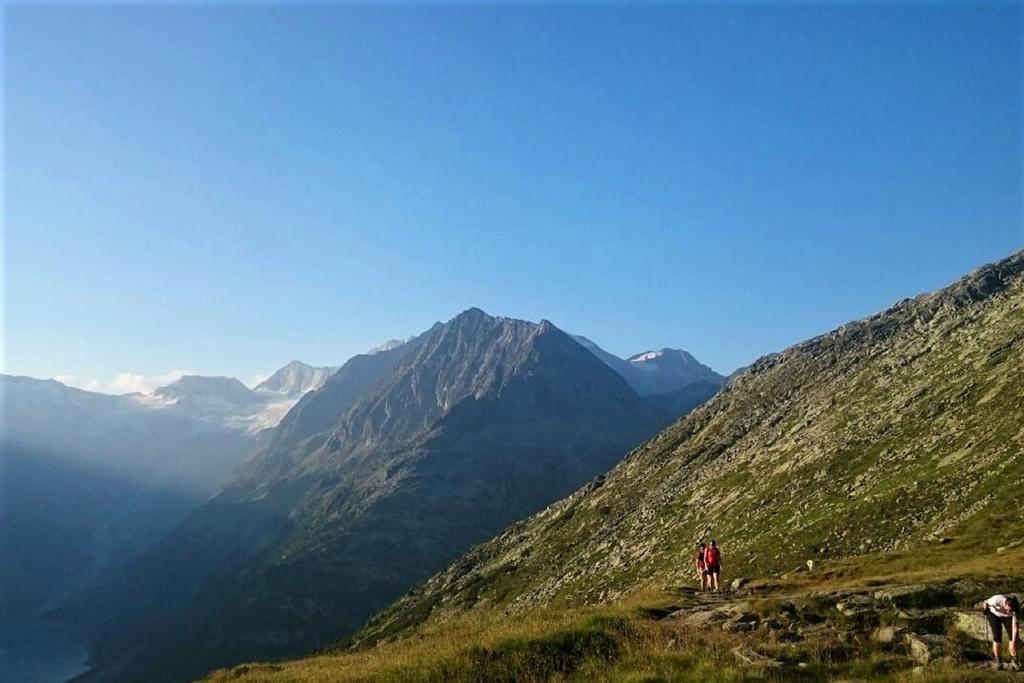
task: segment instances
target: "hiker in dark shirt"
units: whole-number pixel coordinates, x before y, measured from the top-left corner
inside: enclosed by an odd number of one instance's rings
[[[700,590],[705,592],[708,588],[708,577],[705,560],[706,545],[702,542],[700,542],[698,548],[697,553],[694,559],[695,567],[700,584]]]

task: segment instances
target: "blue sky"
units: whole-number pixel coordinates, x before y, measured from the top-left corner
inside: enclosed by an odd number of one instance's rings
[[[1022,247],[1022,19],[1019,5],[685,6],[220,6],[7,7],[4,38],[6,371],[112,388],[115,375],[146,378],[182,369],[252,378],[294,358],[333,365],[388,338],[409,336],[472,305],[500,315],[549,320],[623,355],[661,346],[684,347],[721,372],[931,288]]]

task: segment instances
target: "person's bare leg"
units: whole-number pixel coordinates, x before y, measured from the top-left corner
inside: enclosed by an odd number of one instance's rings
[[[996,641],[993,641],[992,647],[994,663],[997,665],[1001,664],[1001,653],[1000,642]]]

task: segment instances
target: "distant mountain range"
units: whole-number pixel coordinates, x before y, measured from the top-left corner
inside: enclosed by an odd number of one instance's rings
[[[545,320],[537,323],[491,316],[472,308],[414,338],[350,359],[318,389],[305,394],[267,437],[265,444],[222,492],[198,509],[102,592],[65,614],[95,615],[84,624],[93,637],[98,668],[82,680],[176,680],[243,659],[291,654],[321,645],[359,626],[370,614],[473,545],[553,501],[615,464],[628,451],[675,417],[670,410],[690,407],[718,390],[723,379],[680,351],[643,354],[630,361],[615,358],[588,341],[586,347]],[[223,386],[232,397],[242,392]]]
[[[4,483],[3,511],[8,532],[0,570],[7,579],[0,600],[0,615],[28,616],[96,581],[111,577],[126,561],[142,552],[204,501],[217,492],[243,460],[262,442],[264,430],[276,425],[304,392],[318,388],[329,370],[293,362],[273,375],[277,389],[251,390],[235,378],[186,376],[149,394],[108,395],[71,388],[57,381],[0,375],[0,397],[3,407],[0,441]]]
[[[7,579],[0,600],[0,613],[27,616],[117,570],[124,562],[142,551],[218,489],[247,454],[256,436],[213,420],[200,420],[187,411],[153,407],[133,396],[113,396],[74,389],[52,380],[0,376],[3,415],[0,445],[4,482],[3,512],[7,534],[0,570]]]
[[[190,415],[196,420],[218,422],[228,428],[241,430],[254,434],[276,426],[303,395],[320,387],[339,368],[335,367],[314,367],[294,359],[251,389],[235,378],[186,375],[169,385],[159,388],[149,395],[134,395],[136,400],[151,407],[173,407]]]
[[[681,349],[664,348],[657,351],[648,351],[636,354],[625,360],[606,351],[587,338],[579,335],[574,335],[574,339],[589,350],[611,368],[621,375],[640,396],[649,396],[676,392],[696,382],[706,382],[717,385],[725,384],[726,378],[699,362],[689,353]]]

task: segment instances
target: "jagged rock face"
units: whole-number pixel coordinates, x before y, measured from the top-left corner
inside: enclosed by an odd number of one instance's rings
[[[285,446],[295,444],[309,437],[328,431],[352,405],[393,369],[404,356],[418,346],[415,337],[407,343],[371,353],[358,355],[350,359],[327,379],[322,387],[303,396],[296,405],[282,420],[273,436],[273,450],[278,451]]]
[[[297,398],[310,391],[320,388],[339,368],[335,367],[314,367],[297,360],[293,360],[275,372],[255,387],[256,390],[268,391],[282,394],[290,397]]]
[[[301,652],[322,645],[361,625],[368,615],[469,548],[611,467],[626,451],[665,424],[662,414],[652,411],[620,377],[552,324],[495,318],[473,308],[401,347],[368,356],[355,365],[386,372],[325,429],[306,436],[347,401],[331,387],[347,370],[343,367],[325,387],[306,396],[282,425],[277,443],[248,464],[235,483],[197,512],[123,582],[118,625],[105,630],[103,656],[108,665],[92,676],[96,680],[141,676],[156,680],[200,673],[216,665]],[[150,596],[158,593],[176,602],[174,611],[161,610]]]
[[[1016,509],[1024,465],[1024,251],[983,268],[943,290],[900,302],[883,312],[757,361],[708,403],[646,443],[607,475],[477,548],[375,618],[357,640],[366,643],[409,626],[432,612],[466,608],[482,601],[516,610],[527,606],[600,602],[689,573],[690,549],[696,540],[715,536],[722,545],[725,572],[747,576],[789,570],[814,557],[833,557],[906,546],[955,532],[973,519]]]

